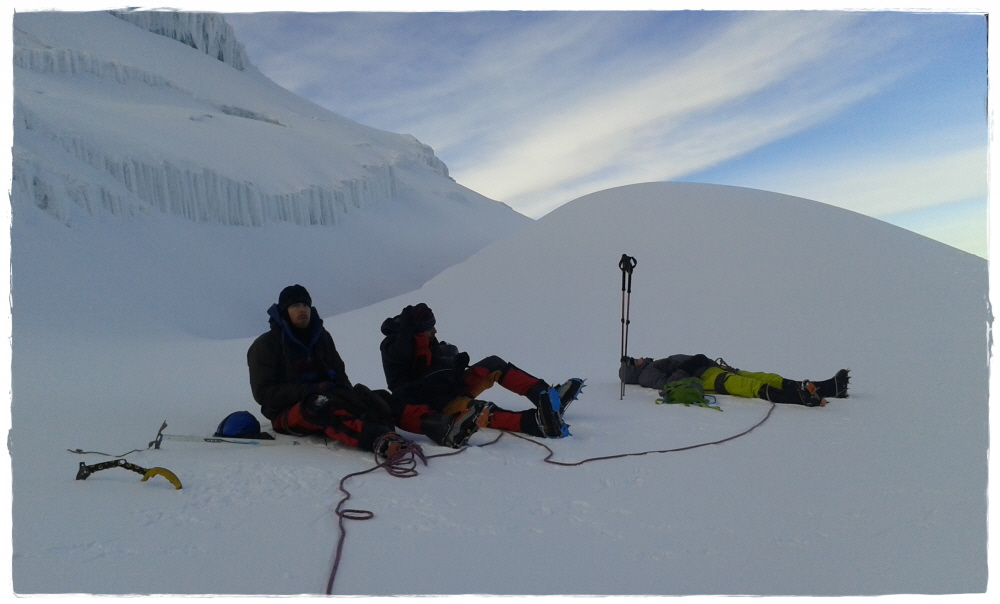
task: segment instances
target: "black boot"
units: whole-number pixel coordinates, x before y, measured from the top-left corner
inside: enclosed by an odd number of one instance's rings
[[[551,387],[547,392],[541,395],[537,407],[538,420],[543,434],[548,438],[561,438],[569,435],[568,426],[564,421],[561,412],[561,404],[558,391]]]
[[[757,397],[774,403],[783,404],[795,404],[813,407],[826,405],[826,401],[816,393],[815,386],[808,382],[803,382],[799,388],[789,389],[778,389],[768,385],[761,386]]]
[[[848,389],[850,378],[849,369],[840,369],[833,378],[815,383],[817,389],[817,393],[820,397],[841,398],[849,398]]]
[[[543,380],[538,380],[524,395],[529,401],[537,407],[538,406],[543,394],[546,394],[551,387]]]
[[[460,448],[466,445],[471,437],[479,428],[477,424],[480,415],[485,411],[484,401],[473,401],[467,409],[461,413],[450,415],[435,413],[421,418],[421,428],[424,434],[436,443],[440,445],[452,448]]]
[[[538,416],[537,410],[528,410],[520,412],[520,432],[533,436],[540,437],[544,437],[545,435]]]

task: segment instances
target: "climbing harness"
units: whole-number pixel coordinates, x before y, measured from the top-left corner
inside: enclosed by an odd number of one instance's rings
[[[715,359],[715,363],[716,363],[723,369],[728,373],[735,374],[739,374],[739,369],[736,368],[728,364],[724,359],[720,357]]]
[[[140,482],[145,482],[150,478],[158,475],[162,476],[175,486],[177,490],[182,488],[181,482],[175,474],[169,470],[161,467],[156,467],[149,469],[144,468],[131,463],[124,459],[115,459],[117,460],[90,465],[80,462],[76,480],[86,480],[89,476],[95,472],[115,467],[119,467],[144,475]]]

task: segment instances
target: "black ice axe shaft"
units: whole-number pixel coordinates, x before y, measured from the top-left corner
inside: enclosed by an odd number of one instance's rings
[[[629,322],[632,273],[637,264],[637,260],[633,257],[623,254],[619,263],[619,267],[622,272],[622,307],[621,328],[622,332],[621,343],[621,354],[620,363],[624,363],[627,359],[628,337]],[[621,382],[621,393],[620,400],[624,399],[625,385],[624,378]]]

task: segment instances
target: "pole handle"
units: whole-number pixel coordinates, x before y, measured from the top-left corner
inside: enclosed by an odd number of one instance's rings
[[[627,254],[623,254],[620,260],[619,264],[619,268],[625,273],[631,274],[636,266],[637,265],[637,261],[635,257],[629,256]]]

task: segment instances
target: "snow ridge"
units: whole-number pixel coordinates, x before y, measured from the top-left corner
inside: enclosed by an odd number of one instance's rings
[[[238,70],[242,71],[253,69],[242,44],[237,41],[234,31],[221,15],[213,13],[198,13],[174,11],[128,11],[109,11],[112,15],[153,33],[173,39],[205,53]]]

